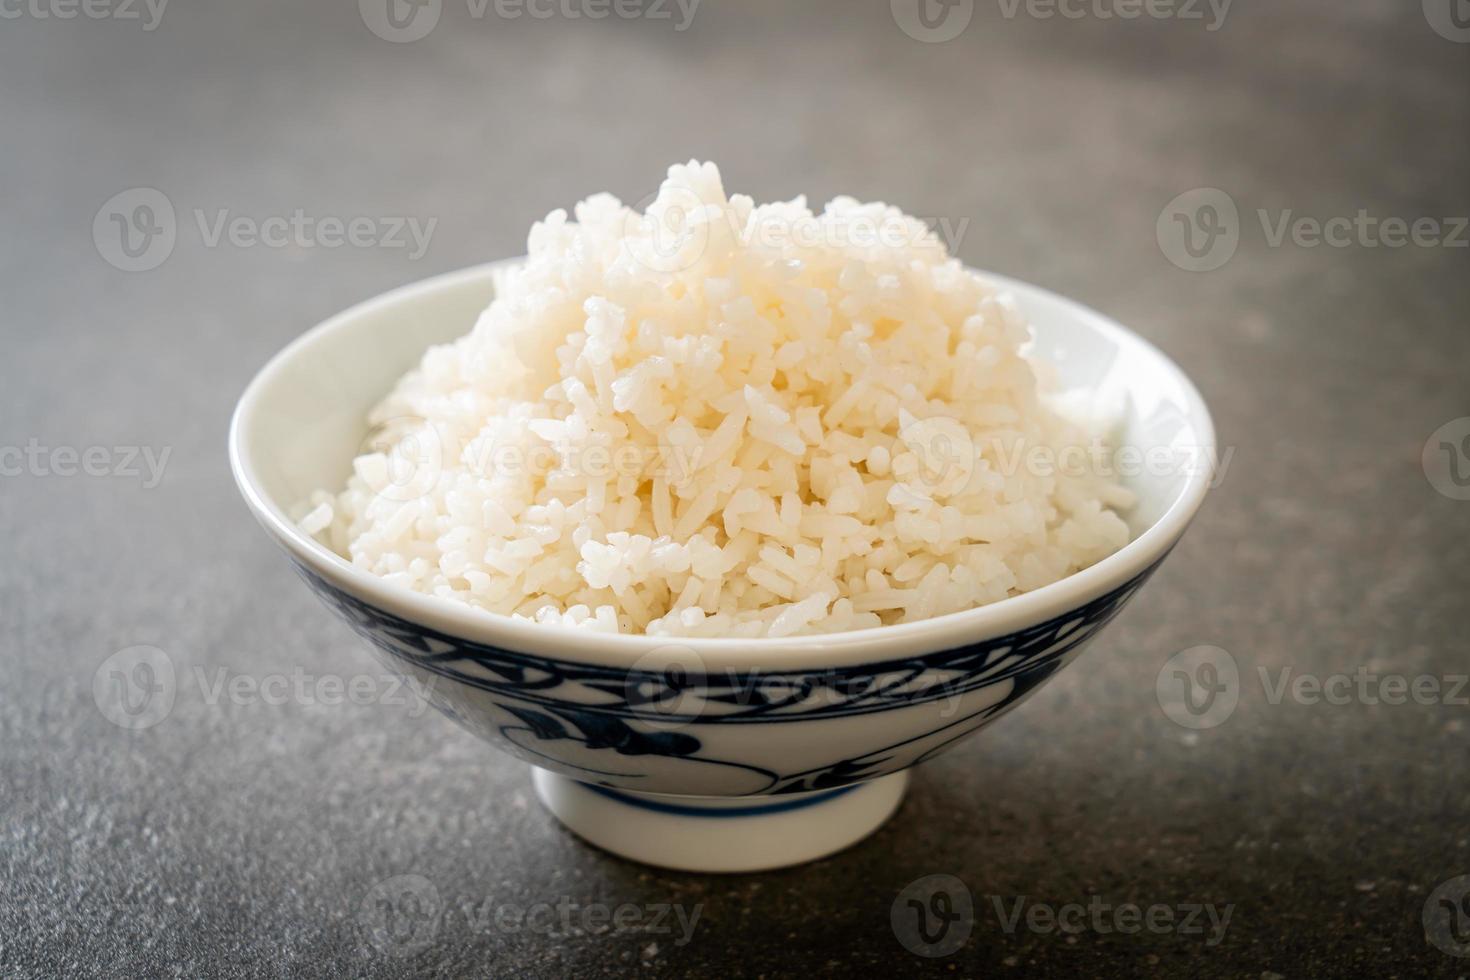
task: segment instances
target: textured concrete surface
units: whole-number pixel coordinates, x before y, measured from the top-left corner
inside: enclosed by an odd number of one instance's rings
[[[704,2],[685,31],[672,19],[474,18],[461,0],[447,0],[434,32],[411,44],[377,38],[351,4],[181,2],[158,21],[44,17],[70,8],[39,0],[0,19],[0,332],[0,447],[38,450],[0,479],[0,976],[846,976],[850,975],[1308,977],[1465,976],[1470,908],[1456,909],[1470,865],[1470,713],[1452,677],[1467,672],[1470,503],[1436,491],[1420,453],[1437,427],[1470,414],[1470,252],[1462,247],[1272,244],[1280,216],[1440,219],[1470,214],[1470,48],[1410,1],[1240,2],[1219,26],[1178,18],[1041,17],[983,0],[958,38],[933,44],[906,36],[886,2]],[[399,705],[259,694],[270,678],[375,676],[379,668],[303,588],[236,498],[223,451],[233,400],[267,356],[324,316],[389,286],[520,250],[530,221],[595,189],[641,199],[671,160],[718,159],[731,186],[759,197],[853,193],[966,227],[957,250],[970,263],[1043,283],[1119,317],[1176,357],[1207,395],[1232,458],[1218,491],[1166,568],[1084,659],[998,727],[921,770],[898,816],[866,844],[813,866],[745,879],[657,873],[587,849],[552,823],[531,796],[527,772],[437,717]],[[436,220],[428,249],[209,242],[221,210],[257,221],[301,210],[310,217]],[[1173,723],[1156,698],[1156,679],[1173,653],[1199,645],[1223,647],[1239,666],[1238,707],[1220,725],[1196,730]],[[1155,235],[1168,202],[1198,187],[1224,190],[1238,208],[1239,251],[1214,272],[1182,271]],[[933,873],[956,876],[973,897],[972,934],[949,956],[917,957],[894,934],[889,911],[906,884]],[[114,725],[93,693],[108,656],[138,644],[165,650],[178,675],[172,711],[144,730]],[[1068,934],[1046,928],[1045,911],[1006,921],[1022,905],[1233,906],[1222,940],[1190,930],[1119,932],[1112,912]],[[131,274],[103,202],[139,186],[161,191],[175,211],[176,241],[165,262]],[[1390,704],[1355,687],[1344,705],[1271,694],[1284,668],[1319,679],[1363,671],[1443,682],[1434,704]],[[420,876],[443,911],[392,937],[372,932],[385,878]],[[636,905],[638,929],[581,926],[581,908]],[[119,447],[169,453],[157,485]],[[105,449],[73,477],[57,447]],[[700,911],[688,940],[654,905]],[[135,195],[114,211],[152,228]],[[538,902],[571,909],[519,926]],[[212,685],[239,675],[235,698]]]

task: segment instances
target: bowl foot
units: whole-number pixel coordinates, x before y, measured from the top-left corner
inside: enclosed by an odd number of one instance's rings
[[[876,830],[896,810],[909,782],[907,770],[863,783],[809,793],[766,797],[692,797],[647,795],[588,784],[533,767],[533,782],[539,798],[565,826],[592,844],[629,859],[666,868],[704,872],[750,872],[790,866],[821,858],[856,843]]]

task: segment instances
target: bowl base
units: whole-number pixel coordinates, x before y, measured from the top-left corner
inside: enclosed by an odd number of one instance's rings
[[[858,842],[881,826],[897,808],[908,785],[909,773],[904,771],[859,784],[801,794],[760,797],[693,797],[649,795],[587,784],[533,766],[533,781],[538,797],[567,828],[594,845],[634,861],[684,871],[732,873],[760,871],[800,864],[824,857]]]

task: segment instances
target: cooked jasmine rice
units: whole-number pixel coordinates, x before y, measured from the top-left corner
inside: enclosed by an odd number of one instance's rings
[[[645,215],[601,194],[534,225],[525,262],[500,274],[495,299],[464,338],[432,349],[369,416],[373,434],[341,493],[317,492],[303,509],[302,526],[357,565],[403,587],[537,622],[603,631],[674,636],[784,636],[875,627],[965,610],[1044,586],[1100,560],[1127,543],[1130,493],[1087,466],[1030,466],[1042,449],[1053,459],[1093,437],[1052,409],[1023,350],[1029,328],[1010,298],[961,266],[924,224],[884,205],[837,198],[815,216],[802,199],[756,207],[745,195],[727,196],[714,164],[675,165]]]

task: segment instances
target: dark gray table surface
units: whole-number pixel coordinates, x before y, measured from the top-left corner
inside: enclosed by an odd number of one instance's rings
[[[1104,18],[1090,0],[1077,19],[981,0],[960,36],[939,44],[906,36],[887,2],[703,2],[684,31],[679,18],[509,18],[448,0],[432,33],[409,44],[380,39],[352,3],[178,2],[154,25],[142,3],[66,18],[67,0],[25,0],[0,18],[0,453],[8,475],[0,477],[0,976],[779,976],[1420,977],[1470,974],[1455,939],[1470,939],[1470,824],[1470,712],[1455,679],[1470,670],[1470,511],[1446,469],[1431,482],[1420,461],[1431,432],[1470,413],[1470,250],[1447,243],[1390,247],[1356,226],[1338,246],[1271,236],[1282,216],[1428,219],[1448,238],[1470,209],[1470,49],[1432,0],[1240,0],[1220,24],[1178,17]],[[1231,458],[1220,486],[1164,570],[1083,659],[1000,725],[921,769],[899,814],[868,842],[817,864],[749,878],[662,873],[592,851],[557,826],[533,798],[526,770],[435,715],[395,705],[249,695],[270,677],[350,678],[380,669],[301,584],[237,499],[224,454],[228,415],[251,374],[283,344],[334,311],[398,283],[521,251],[530,222],[599,189],[640,200],[673,160],[716,159],[730,187],[763,198],[851,193],[966,227],[957,251],[968,263],[1048,285],[1119,318],[1179,360],[1208,398]],[[435,220],[428,250],[212,240],[221,211],[256,222],[299,210],[309,217]],[[920,958],[896,938],[889,912],[904,886],[931,873],[955,875],[973,897],[972,935],[949,957]],[[1155,693],[1168,658],[1198,644],[1224,648],[1239,667],[1238,706],[1222,724],[1195,730],[1172,722]],[[141,644],[164,649],[178,672],[169,716],[136,732],[112,723],[94,696],[94,677],[110,654]],[[1224,190],[1238,208],[1238,252],[1214,272],[1181,270],[1156,232],[1171,200],[1199,187]],[[129,273],[104,202],[135,187],[160,190],[175,211],[176,242],[156,268]],[[403,874],[427,879],[444,906],[419,945],[375,941],[363,918],[376,883]],[[1188,928],[1116,932],[1118,907],[1232,907],[1223,938]],[[1343,705],[1272,693],[1284,669],[1319,680],[1362,672]],[[1107,906],[1072,933],[1005,919],[1020,907]],[[1386,675],[1436,679],[1434,703],[1384,704]],[[636,905],[638,929],[582,928],[582,909]],[[169,453],[160,482],[126,464],[127,446]],[[659,905],[700,914],[691,934],[653,922]],[[92,446],[96,476],[55,473]],[[245,697],[210,696],[215,680],[238,675]],[[540,902],[568,910],[514,924]]]

